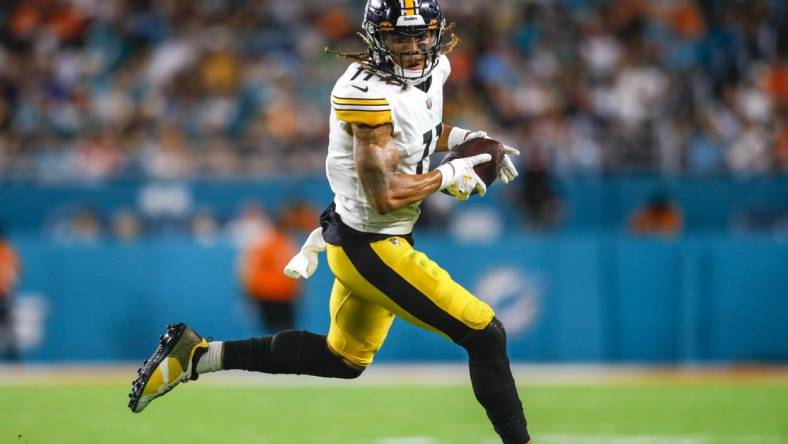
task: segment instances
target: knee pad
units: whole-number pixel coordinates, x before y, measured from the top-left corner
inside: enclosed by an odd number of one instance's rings
[[[484,329],[474,332],[457,342],[468,351],[470,361],[483,362],[508,361],[506,346],[506,332],[503,325],[497,318],[494,318]]]
[[[306,374],[318,376],[348,379],[358,378],[364,369],[350,364],[330,350],[326,341],[326,336],[320,335],[305,331],[283,331],[273,336],[271,346],[272,354],[277,362],[281,365],[285,373]]]

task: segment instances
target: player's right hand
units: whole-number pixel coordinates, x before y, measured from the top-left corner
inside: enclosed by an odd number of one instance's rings
[[[486,185],[474,171],[474,166],[490,161],[493,157],[488,153],[484,153],[469,157],[456,159],[437,168],[442,176],[440,190],[446,190],[453,198],[463,201],[467,200],[472,192],[476,190],[480,196],[486,195]]]

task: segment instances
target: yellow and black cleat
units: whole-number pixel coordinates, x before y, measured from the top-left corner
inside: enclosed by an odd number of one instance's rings
[[[144,362],[142,367],[138,369],[138,377],[132,384],[132,389],[129,395],[129,408],[135,413],[139,413],[154,399],[165,394],[180,383],[196,380],[198,376],[195,368],[197,359],[208,350],[208,342],[183,323],[168,325],[166,331],[160,338],[160,344],[152,356]]]

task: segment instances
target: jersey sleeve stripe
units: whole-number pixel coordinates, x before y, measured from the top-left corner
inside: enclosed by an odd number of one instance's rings
[[[348,105],[341,105],[333,104],[334,108],[338,110],[347,110],[370,111],[390,111],[390,107],[386,106],[370,106]]]
[[[379,110],[375,111],[365,110],[345,110],[335,109],[337,119],[353,124],[361,124],[371,126],[376,126],[393,122],[391,110]]]
[[[384,98],[347,98],[332,96],[332,101],[334,104],[347,105],[360,105],[364,106],[379,105],[388,105],[388,101]]]

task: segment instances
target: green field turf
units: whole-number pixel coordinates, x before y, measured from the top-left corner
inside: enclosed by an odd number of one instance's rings
[[[0,386],[0,443],[20,444],[25,443],[73,443],[228,444],[232,443],[299,444],[490,444],[498,442],[468,387],[430,387],[414,386],[388,387],[342,386],[287,388],[223,386],[194,383],[175,390],[136,416],[126,408],[128,385],[85,386]],[[521,388],[535,444],[745,444],[788,444],[788,383],[750,383],[681,384],[657,383],[587,386],[525,386]]]

